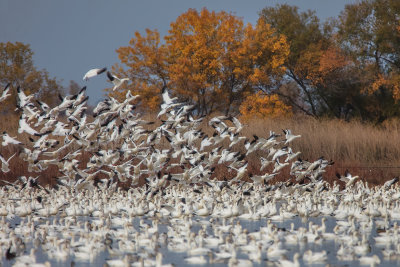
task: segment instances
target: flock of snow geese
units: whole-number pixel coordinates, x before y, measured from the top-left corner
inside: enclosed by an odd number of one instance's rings
[[[110,97],[98,104],[91,115],[86,114],[88,97],[84,86],[76,95],[60,97],[61,103],[52,107],[17,88],[17,110],[20,114],[18,136],[13,137],[2,129],[2,146],[17,152],[7,158],[0,154],[2,173],[9,173],[11,160],[25,160],[28,173],[38,173],[36,177],[17,176],[14,181],[0,180],[4,184],[0,189],[0,249],[2,261],[15,266],[43,266],[87,263],[111,266],[168,266],[192,265],[214,265],[247,266],[258,265],[299,266],[305,264],[339,264],[343,263],[364,265],[391,264],[400,260],[400,239],[398,223],[400,216],[400,189],[395,178],[380,186],[372,188],[347,172],[338,178],[346,183],[343,188],[337,183],[331,185],[322,179],[326,168],[334,163],[322,157],[314,161],[301,160],[289,145],[301,135],[294,135],[288,128],[280,134],[270,131],[268,138],[254,136],[250,139],[240,134],[244,127],[236,117],[217,116],[206,122],[204,117],[194,118],[195,106],[179,102],[163,89],[161,109],[155,122],[145,121],[136,110],[137,96],[128,91],[122,102]],[[89,70],[82,79],[87,80],[105,72],[116,89],[129,79],[120,79],[103,68]],[[37,178],[51,166],[56,166],[60,175],[54,178],[57,186],[41,185]],[[285,168],[289,168],[287,181],[272,183],[272,179]],[[258,161],[257,174],[249,172],[249,157]],[[217,168],[225,168],[230,177],[225,179],[216,175]],[[0,97],[0,103],[10,96],[10,86],[6,86]],[[90,153],[90,160],[86,163],[82,161],[82,153]],[[129,189],[123,190],[117,183],[129,184]],[[207,126],[213,134],[204,132]]]

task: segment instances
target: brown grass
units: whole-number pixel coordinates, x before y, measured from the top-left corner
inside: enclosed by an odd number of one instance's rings
[[[274,119],[256,120],[247,122],[243,132],[247,136],[254,134],[261,136],[268,136],[270,130],[283,134],[282,129],[291,129],[294,135],[300,134],[301,138],[295,140],[292,145],[293,150],[302,152],[300,157],[311,161],[323,156],[327,159],[332,159],[335,163],[327,172],[325,176],[328,180],[333,180],[336,172],[343,173],[347,168],[353,175],[358,175],[371,184],[379,184],[400,174],[400,120],[395,120],[386,122],[378,126],[357,121],[347,122],[339,120],[330,120],[324,119],[318,120],[306,117],[298,117],[294,119]]]
[[[295,140],[291,146],[294,151],[302,151],[301,158],[311,161],[323,156],[327,159],[331,159],[336,162],[332,167],[328,168],[324,178],[330,182],[334,181],[336,172],[343,174],[347,168],[354,175],[359,175],[363,180],[375,185],[379,184],[400,174],[400,120],[389,121],[377,126],[357,121],[347,122],[339,120],[328,120],[324,119],[318,120],[306,117],[297,117],[288,119],[268,119],[243,122],[245,126],[241,133],[251,139],[254,134],[260,137],[268,137],[270,130],[283,135],[282,129],[291,129],[294,134],[300,134],[301,138]],[[20,175],[37,177],[37,173],[27,173],[27,164],[16,157],[11,160],[10,172],[5,174],[0,171],[0,179],[13,181]],[[15,115],[2,116],[0,118],[0,132],[7,131],[12,137],[17,135],[19,117]],[[52,167],[40,174],[40,181],[54,186],[54,178],[61,175],[56,167]],[[259,166],[259,157],[263,156],[260,151],[249,156],[249,172],[257,174]],[[235,172],[231,172],[224,166],[219,166],[213,176],[218,178],[231,177]],[[18,150],[14,147],[0,147],[0,153],[7,158]],[[83,168],[90,157],[91,153],[83,153],[79,159]],[[287,180],[288,175],[287,170],[273,180]],[[146,114],[143,119],[151,121],[157,116]],[[212,136],[213,131],[203,123],[205,132]],[[27,135],[17,136],[23,142],[29,142]],[[152,130],[159,124],[156,119],[157,124],[149,126]]]

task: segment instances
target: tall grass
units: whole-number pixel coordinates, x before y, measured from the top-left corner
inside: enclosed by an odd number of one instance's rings
[[[362,179],[372,184],[379,184],[400,174],[400,120],[392,120],[378,126],[358,121],[345,122],[340,120],[322,119],[315,119],[307,117],[298,117],[283,119],[259,119],[242,122],[245,127],[241,133],[251,139],[255,135],[268,138],[270,130],[283,135],[282,129],[291,129],[293,134],[298,134],[302,136],[290,144],[294,151],[302,151],[301,158],[313,161],[322,156],[335,162],[333,166],[328,169],[324,177],[329,181],[336,180],[335,173],[343,174],[347,168],[353,175],[359,175]],[[27,164],[16,157],[10,161],[10,173],[0,173],[0,179],[15,180],[16,176],[25,175],[37,176],[37,173],[27,173]],[[12,137],[17,135],[19,117],[15,115],[1,115],[0,120],[0,132],[7,131]],[[40,174],[40,181],[54,185],[54,177],[61,175],[55,166]],[[259,166],[259,157],[263,156],[258,152],[249,157],[249,172],[256,173]],[[7,158],[17,151],[16,147],[0,147],[0,153]],[[232,175],[227,168],[219,168],[214,176],[228,177]],[[92,155],[84,152],[79,160],[84,165]],[[211,136],[213,132],[212,128],[206,126],[207,118],[203,122],[203,130]],[[27,135],[18,135],[19,140],[26,143],[30,142]],[[151,122],[157,115],[145,114],[143,118]],[[153,130],[160,123],[156,119],[156,124],[148,127]],[[287,173],[285,173],[276,179],[287,179]]]
[[[297,118],[295,119],[275,119],[257,120],[249,121],[244,129],[244,134],[248,136],[255,134],[261,136],[268,136],[270,130],[283,134],[282,129],[291,129],[293,134],[300,134],[301,138],[295,140],[291,146],[295,149],[302,151],[302,158],[317,158],[321,156],[340,162],[351,164],[354,163],[364,164],[370,166],[374,165],[381,166],[400,166],[400,121],[391,121],[379,126],[363,123],[358,121],[346,122],[339,120],[318,120],[310,118]]]
[[[293,134],[300,134],[301,138],[295,140],[291,145],[294,151],[302,151],[300,157],[304,159],[313,160],[323,156],[327,159],[331,159],[336,162],[328,171],[325,176],[331,181],[336,172],[342,174],[347,168],[351,173],[358,175],[367,181],[373,184],[378,184],[400,174],[400,120],[396,120],[388,121],[383,124],[378,126],[368,123],[357,121],[346,122],[341,120],[331,119],[315,119],[307,117],[296,117],[298,118],[280,119],[269,119],[248,121],[244,130],[244,134],[248,136],[255,134],[261,136],[268,136],[270,130],[283,134],[282,129],[291,129]]]

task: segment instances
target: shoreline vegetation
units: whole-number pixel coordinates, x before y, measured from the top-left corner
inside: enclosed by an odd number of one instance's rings
[[[105,78],[114,87],[103,89],[110,99],[103,104],[124,100],[125,94],[140,95],[140,101],[128,106],[133,110],[124,111],[125,115],[133,111],[143,113],[143,119],[155,122],[144,127],[150,133],[163,122],[156,117],[162,102],[165,106],[165,92],[169,93],[166,107],[176,101],[191,107],[187,116],[206,117],[200,130],[211,138],[216,131],[204,123],[215,116],[236,116],[243,124],[242,138],[234,149],[245,153],[244,139],[256,142],[258,137],[268,138],[271,130],[283,136],[283,129],[290,129],[293,134],[302,136],[289,144],[294,152],[301,151],[300,159],[312,162],[322,157],[335,163],[324,172],[324,179],[332,183],[347,170],[371,185],[377,185],[400,175],[400,20],[400,2],[396,0],[366,0],[346,5],[338,17],[322,22],[311,9],[301,13],[298,7],[285,4],[263,8],[255,25],[245,24],[243,19],[228,12],[190,9],[179,16],[171,23],[167,35],[161,36],[157,29],[148,29],[143,33],[136,32],[127,45],[115,49],[120,62],[89,71],[84,80],[107,71]],[[49,76],[47,70],[38,70],[34,65],[30,44],[6,42],[0,44],[0,88],[8,88],[11,96],[0,104],[0,131],[6,131],[11,136],[17,136],[19,116],[27,106],[19,104],[18,88],[27,94],[33,106],[48,104],[40,108],[44,115],[47,108],[58,106],[66,100],[62,95],[76,95],[87,88],[71,80],[69,88],[64,88],[58,80]],[[13,180],[22,175],[37,177],[37,172],[27,173],[27,162],[17,160],[22,148],[2,146],[0,152],[5,159],[10,158],[10,172],[0,172],[0,179]],[[84,135],[77,137],[72,135],[80,144],[95,141],[100,147],[106,143],[110,153],[120,145],[110,137],[111,129],[117,134],[124,126],[131,130],[119,113],[108,119],[121,125],[108,127],[100,141]],[[90,106],[81,107],[70,122],[66,120],[64,110],[75,113],[76,105],[50,115],[72,127],[73,120],[86,130],[85,114],[89,120],[94,121]],[[261,152],[257,150],[241,162],[247,166],[245,180],[251,174],[259,175]],[[56,166],[61,162],[50,161],[50,166],[40,174],[39,180],[44,184],[54,185],[56,177],[61,175]],[[228,179],[237,172],[236,167],[216,166],[213,178]],[[83,169],[95,152],[85,150],[76,158]],[[270,182],[287,181],[290,172],[286,167],[283,172],[273,178]],[[18,134],[18,140],[31,147],[36,137]],[[220,130],[225,148],[229,146],[228,139],[233,137]],[[82,93],[79,105],[88,105],[86,96]],[[161,136],[166,133],[166,129],[159,129],[152,135]],[[31,115],[29,110],[28,125],[39,114]],[[175,129],[164,138],[169,138],[178,133]],[[151,143],[147,142],[149,151],[155,150]],[[35,157],[30,167],[40,161]],[[68,147],[71,151],[80,147]],[[57,141],[64,142],[60,135]]]
[[[336,119],[316,119],[304,116],[299,116],[290,118],[254,119],[243,122],[243,129],[242,134],[250,140],[255,135],[262,137],[268,137],[270,130],[283,135],[282,129],[291,129],[293,133],[302,135],[290,144],[294,152],[301,151],[300,158],[311,161],[318,159],[322,156],[328,160],[333,160],[335,164],[326,169],[323,178],[331,184],[335,181],[341,183],[336,177],[336,173],[342,174],[348,169],[352,174],[360,176],[361,180],[373,186],[382,184],[386,181],[400,175],[400,120],[394,119],[377,126],[373,124],[353,120],[349,122]],[[31,176],[35,177],[39,174],[27,172],[27,163],[16,157],[10,161],[10,172],[6,173],[0,172],[0,180],[15,181],[18,176]],[[0,129],[6,129],[10,136],[17,136],[19,115],[10,113],[6,115],[3,114],[0,123]],[[39,180],[43,185],[55,186],[55,180],[60,174],[56,166],[51,166],[40,174]],[[259,167],[259,158],[263,155],[258,151],[249,156],[248,173],[256,174]],[[6,147],[1,146],[0,152],[6,159],[19,151],[14,146]],[[218,179],[229,178],[233,174],[226,168],[217,168],[214,175]],[[287,181],[289,176],[288,169],[285,170],[270,182]],[[86,151],[78,158],[82,167],[86,164],[92,155]],[[18,135],[18,139],[24,143],[30,142],[26,134]],[[157,115],[151,114],[145,114],[142,119],[150,121]],[[204,127],[206,134],[212,135],[212,131]],[[206,117],[205,121],[217,115],[213,114]],[[157,118],[154,125],[161,123]]]

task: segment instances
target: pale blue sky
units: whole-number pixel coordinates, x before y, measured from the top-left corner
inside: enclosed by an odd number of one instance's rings
[[[199,9],[206,7],[210,10],[231,12],[236,15],[243,18],[245,22],[255,23],[258,17],[258,12],[265,7],[285,3],[298,6],[303,11],[310,9],[315,10],[321,20],[337,16],[346,4],[353,3],[358,0],[251,0],[247,1],[241,0],[149,0],[145,1],[123,0],[20,0],[0,0],[0,42],[17,41],[30,44],[34,54],[35,65],[40,69],[45,68],[51,76],[63,80],[63,85],[68,85],[70,80],[75,80],[81,85],[87,85],[91,104],[95,103],[104,97],[103,88],[111,86],[106,82],[106,76],[97,77],[86,83],[81,80],[86,71],[95,67],[110,67],[119,60],[115,51],[119,46],[127,46],[135,31],[144,32],[144,28],[158,29],[162,36],[166,35],[170,24],[181,14],[191,8]]]

